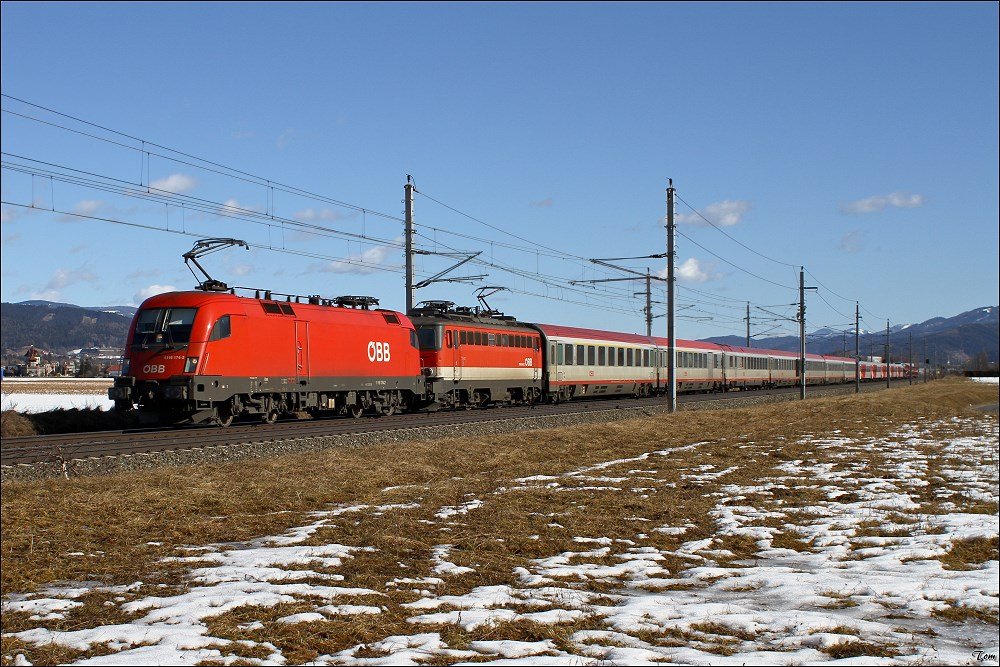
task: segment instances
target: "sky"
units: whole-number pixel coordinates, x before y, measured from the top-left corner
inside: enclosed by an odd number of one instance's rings
[[[404,308],[403,203],[407,174],[415,182],[416,280],[430,278],[472,253],[481,253],[446,277],[484,276],[473,282],[437,282],[417,290],[415,300],[443,299],[474,306],[476,287],[504,287],[487,302],[520,320],[643,332],[644,280],[585,283],[630,276],[588,260],[664,254],[667,178],[676,187],[678,338],[745,334],[748,301],[753,337],[793,333],[800,265],[806,268],[808,329],[852,327],[856,300],[868,330],[999,304],[998,4],[453,3],[351,4],[112,4],[4,2],[2,11],[2,300],[44,299],[87,306],[137,304],[152,294],[196,285],[180,256],[202,237],[246,239],[252,249],[230,248],[200,260],[213,277],[234,285],[305,295],[373,295],[387,308]],[[654,280],[654,333],[666,331],[664,283]],[[637,272],[665,275],[666,259],[613,261]]]

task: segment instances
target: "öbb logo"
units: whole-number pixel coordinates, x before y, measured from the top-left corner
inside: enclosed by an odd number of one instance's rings
[[[390,362],[390,346],[388,342],[379,342],[371,341],[368,343],[367,352],[368,358],[370,362]]]
[[[162,374],[166,372],[165,365],[148,364],[143,367],[143,372],[147,374]]]

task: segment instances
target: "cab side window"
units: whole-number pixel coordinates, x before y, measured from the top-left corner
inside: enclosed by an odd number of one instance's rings
[[[210,335],[209,340],[214,341],[228,338],[231,334],[230,316],[226,315],[217,320],[212,329]]]

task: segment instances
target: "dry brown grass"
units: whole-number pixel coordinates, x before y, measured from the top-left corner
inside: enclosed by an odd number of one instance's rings
[[[867,642],[859,640],[852,640],[831,645],[822,649],[822,651],[828,654],[831,658],[835,660],[858,657],[895,657],[900,655],[899,651],[894,647]]]
[[[38,432],[33,423],[26,415],[12,410],[5,410],[0,415],[0,438],[27,436],[38,435]]]
[[[0,421],[0,437],[4,438],[46,434],[55,434],[100,431],[126,428],[135,425],[130,419],[112,411],[104,411],[98,408],[89,408],[83,409],[71,408],[28,414],[23,414],[10,410],[3,412]]]
[[[946,553],[938,557],[945,569],[960,570],[968,570],[977,569],[989,560],[1000,560],[1000,539],[996,538],[975,537],[953,541]]]
[[[842,436],[878,436],[911,419],[953,416],[987,400],[993,389],[980,385],[940,382],[887,392],[827,398],[728,411],[686,412],[622,422],[495,436],[378,445],[215,465],[164,468],[112,477],[3,483],[2,501],[2,592],[27,592],[58,581],[98,580],[106,584],[165,583],[169,592],[184,584],[184,567],[159,562],[182,546],[244,541],[311,522],[306,513],[338,504],[415,503],[414,508],[342,514],[306,542],[375,547],[375,551],[357,553],[336,570],[347,586],[386,591],[386,597],[356,601],[387,607],[379,616],[339,618],[316,624],[275,624],[276,617],[314,608],[312,604],[271,609],[241,608],[210,621],[213,637],[272,641],[291,663],[416,631],[439,632],[456,649],[477,638],[548,638],[561,646],[576,629],[604,629],[590,617],[568,625],[510,624],[466,632],[460,628],[409,623],[413,611],[399,606],[418,597],[401,586],[399,591],[385,588],[392,578],[428,576],[433,568],[432,549],[442,543],[454,544],[448,559],[475,571],[446,579],[438,594],[464,594],[477,586],[519,583],[512,570],[527,560],[595,549],[597,545],[573,542],[574,536],[635,540],[638,532],[648,535],[640,545],[675,551],[682,543],[715,535],[711,513],[720,484],[751,485],[783,474],[774,468],[788,460],[814,461],[828,455],[797,439],[839,428]],[[626,477],[633,468],[653,471],[617,485],[622,491],[584,490],[595,482],[562,477],[558,488],[516,483],[515,479],[539,474],[558,475],[592,464],[704,441],[700,447],[610,466],[593,475]],[[790,515],[826,497],[815,480],[802,479],[772,493]],[[695,484],[684,481],[685,472],[710,462],[716,469],[740,466],[720,481]],[[751,538],[726,537],[711,547],[730,550],[736,560],[753,558],[759,549]],[[79,628],[120,620],[101,613],[98,604],[65,620]],[[433,517],[440,507],[460,505],[474,498],[485,501],[477,510],[443,520]],[[857,452],[851,461],[863,461],[872,476],[891,465],[877,452]],[[740,638],[731,635],[708,642],[719,655],[737,650]],[[593,592],[611,591],[622,583],[588,579],[578,584]],[[659,562],[674,576],[692,563],[678,556]],[[775,544],[803,550],[810,546],[789,531]],[[695,525],[682,536],[658,534],[653,527]],[[73,659],[32,649],[27,654],[35,661]],[[237,626],[254,619],[263,621],[266,629],[249,632]],[[24,628],[24,619],[4,615],[4,626]],[[5,639],[4,655],[27,651]],[[690,636],[661,639],[688,642]]]

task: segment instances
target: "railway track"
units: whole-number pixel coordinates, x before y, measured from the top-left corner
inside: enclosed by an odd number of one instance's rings
[[[64,462],[83,459],[199,449],[381,432],[402,431],[427,427],[450,426],[524,418],[533,418],[625,409],[663,407],[664,397],[642,399],[626,398],[570,402],[556,405],[547,404],[411,414],[355,419],[340,417],[325,419],[279,421],[274,424],[237,424],[225,429],[211,426],[196,427],[140,429],[5,438],[0,449],[0,467],[40,463]],[[797,387],[766,390],[744,391],[721,394],[687,394],[678,396],[679,406],[708,401],[740,402],[757,397],[798,393]],[[850,385],[833,385],[808,388],[811,394],[842,390]],[[884,386],[884,382],[862,385],[869,390]]]

